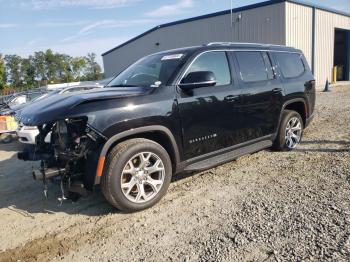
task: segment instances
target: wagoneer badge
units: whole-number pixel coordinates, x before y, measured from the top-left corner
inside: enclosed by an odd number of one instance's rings
[[[217,137],[217,136],[216,132],[215,134],[207,135],[209,136],[204,136],[199,138],[195,138],[191,140],[189,140],[190,145],[191,144],[195,142],[198,142],[206,140]]]

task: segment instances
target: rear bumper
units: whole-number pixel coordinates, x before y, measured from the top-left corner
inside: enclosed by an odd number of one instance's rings
[[[310,124],[314,117],[314,113],[310,116],[308,116],[310,117],[306,119],[305,128]]]

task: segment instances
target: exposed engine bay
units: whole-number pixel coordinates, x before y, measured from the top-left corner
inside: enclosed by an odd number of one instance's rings
[[[48,185],[48,181],[59,182],[62,195],[58,200],[62,201],[68,198],[75,200],[81,195],[85,194],[87,190],[92,190],[93,188],[99,154],[104,137],[87,125],[87,118],[80,118],[76,119],[70,119],[60,120],[54,123],[50,123],[38,126],[39,134],[36,138],[36,143],[35,147],[18,153],[18,158],[27,161],[40,161],[40,169],[33,169],[33,178],[36,180],[42,180],[44,185],[44,193],[47,198]],[[51,131],[51,136],[50,143],[45,142],[45,138]]]

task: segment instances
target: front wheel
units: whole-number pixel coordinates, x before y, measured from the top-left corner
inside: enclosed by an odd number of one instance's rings
[[[303,129],[304,127],[302,118],[298,112],[289,110],[285,110],[283,113],[279,130],[273,146],[273,148],[279,151],[290,151],[294,149],[300,143],[302,136]]]
[[[118,144],[108,155],[104,174],[101,183],[102,192],[106,198],[112,205],[121,210],[126,212],[130,212],[142,210],[152,206],[158,202],[165,194],[170,183],[172,171],[171,161],[167,152],[161,145],[153,141],[145,139],[131,139]]]

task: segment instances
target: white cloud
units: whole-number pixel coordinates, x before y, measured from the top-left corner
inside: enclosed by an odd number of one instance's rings
[[[0,29],[3,29],[16,27],[16,24],[7,23],[3,23],[1,24],[0,22]]]
[[[93,23],[82,28],[79,32],[80,33],[85,33],[92,30],[92,29],[99,28],[118,28],[129,27],[138,25],[142,25],[155,22],[154,20],[148,19],[125,20],[117,20],[111,19],[109,20],[104,20]]]
[[[75,35],[69,36],[61,40],[61,42],[66,42],[74,40],[86,35],[90,34],[93,30],[107,28],[122,28],[134,26],[157,22],[155,20],[149,19],[124,20],[120,20],[108,19],[110,20],[105,20],[97,21],[93,23],[87,25],[80,29]]]
[[[28,46],[35,46],[39,44],[41,42],[45,40],[44,38],[38,38],[31,40],[28,42],[27,43]]]
[[[83,22],[82,20],[76,21],[70,21],[58,20],[56,21],[48,21],[37,23],[36,26],[41,27],[51,28],[52,27],[71,27],[82,26],[87,24],[91,22],[91,21],[84,20]]]
[[[183,13],[188,9],[192,7],[193,7],[194,3],[193,0],[181,0],[177,3],[172,5],[165,5],[161,6],[158,8],[147,13],[146,12],[146,16],[153,17],[165,17],[178,15]]]
[[[30,8],[38,10],[49,9],[53,9],[65,7],[84,7],[102,9],[115,8],[124,6],[129,5],[134,2],[138,1],[140,0],[18,0],[17,4],[18,3],[23,7]]]

